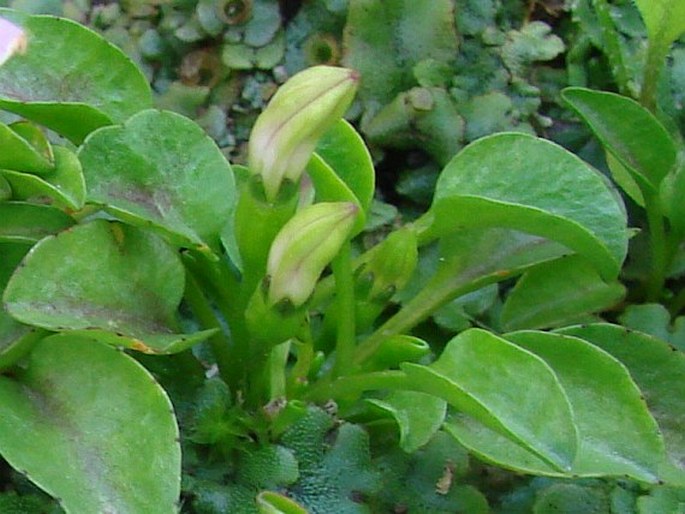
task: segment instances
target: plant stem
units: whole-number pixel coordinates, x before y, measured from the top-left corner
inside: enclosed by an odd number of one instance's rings
[[[360,366],[376,352],[385,339],[394,335],[406,332],[427,318],[440,307],[451,300],[484,286],[485,284],[480,281],[461,283],[456,283],[438,273],[427,285],[398,312],[389,319],[357,347],[355,358],[355,363]]]
[[[336,356],[334,368],[334,376],[341,376],[352,372],[353,358],[355,347],[356,326],[353,269],[350,241],[348,241],[342,247],[340,251],[332,263],[333,274],[335,279],[335,295],[336,339]]]
[[[226,351],[229,356],[221,362],[217,359],[221,376],[234,394],[246,388],[246,363],[248,359],[248,344],[247,331],[242,311],[237,300],[240,294],[239,282],[233,273],[224,262],[211,262],[203,256],[195,254],[185,254],[184,259],[186,266],[196,283],[203,296],[209,294],[215,306],[229,326],[230,338],[226,340]]]
[[[306,400],[317,402],[322,402],[331,399],[357,397],[363,392],[368,390],[395,389],[403,389],[407,388],[407,378],[404,372],[400,371],[382,371],[355,375],[343,376],[333,380],[323,380],[316,383],[305,395]]]
[[[650,236],[651,258],[651,268],[646,289],[646,301],[659,301],[664,286],[666,273],[668,266],[668,259],[669,250],[667,246],[666,234],[664,220],[661,203],[658,192],[648,191],[643,191]]]
[[[208,328],[219,329],[216,333],[209,338],[209,343],[218,367],[220,375],[227,384],[234,382],[231,372],[233,368],[230,353],[230,344],[212,307],[192,273],[187,273],[186,278],[186,282],[185,299],[195,315],[197,319],[204,328]]]

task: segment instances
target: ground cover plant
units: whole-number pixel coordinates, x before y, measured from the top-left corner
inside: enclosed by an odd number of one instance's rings
[[[531,128],[462,140],[452,151],[441,147],[432,155],[441,166],[428,209],[414,220],[380,234],[369,230],[376,184],[372,158],[361,136],[343,117],[358,93],[364,110],[360,129],[370,136],[371,127],[393,127],[377,140],[402,147],[415,123],[396,111],[409,100],[439,104],[448,89],[426,83],[381,94],[363,81],[371,64],[352,52],[346,67],[315,66],[289,77],[251,128],[244,166],[233,164],[197,123],[178,113],[155,109],[147,77],[121,51],[94,32],[66,19],[3,10],[0,103],[6,117],[0,128],[0,284],[4,293],[0,321],[0,454],[15,471],[7,473],[0,505],[7,512],[382,512],[677,512],[685,500],[682,323],[683,293],[678,289],[684,236],[682,142],[676,122],[659,109],[658,83],[667,53],[685,28],[666,2],[636,2],[648,32],[645,69],[610,68],[627,96],[580,87],[565,88],[562,100],[586,123],[606,152],[612,180],[560,145],[533,135]],[[620,33],[601,2],[574,5],[587,24],[600,23],[611,63],[625,62]],[[379,2],[352,2],[347,23],[359,43]],[[621,190],[632,212],[645,213],[646,226],[636,235]],[[413,63],[428,77],[440,76],[435,59]],[[271,50],[236,48],[232,52],[258,61]],[[388,23],[397,28],[408,11],[397,11]],[[30,481],[55,499],[39,496]]]

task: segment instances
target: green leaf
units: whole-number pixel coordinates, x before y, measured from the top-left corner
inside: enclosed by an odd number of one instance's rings
[[[179,492],[181,455],[178,440],[179,433],[168,397],[144,368],[124,353],[88,339],[59,337],[42,340],[31,353],[26,367],[12,378],[0,377],[0,452],[11,465],[24,473],[45,491],[59,499],[66,512],[94,512],[176,513]]]
[[[443,514],[486,514],[491,512],[486,499],[476,488],[470,485],[464,485],[464,478],[469,471],[469,457],[467,452],[455,439],[445,432],[440,431],[436,433],[429,443],[417,451],[410,454],[396,448],[379,456],[375,461],[383,476],[383,489],[378,493],[380,504],[373,506],[372,512],[397,512]]]
[[[649,495],[640,496],[637,500],[637,514],[681,514],[685,505],[685,492],[682,488],[658,487],[651,490]]]
[[[307,511],[301,506],[286,496],[272,491],[264,491],[257,496],[257,503],[260,514],[307,514]]]
[[[400,447],[408,453],[412,453],[427,444],[443,423],[446,412],[446,402],[440,398],[428,394],[411,391],[394,391],[388,397],[381,400],[369,398],[368,402],[388,413],[396,420],[400,433]]]
[[[355,501],[355,497],[369,497],[380,488],[379,476],[372,464],[369,453],[368,434],[358,426],[346,423],[334,430],[334,420],[321,410],[311,407],[306,416],[295,423],[283,436],[282,444],[293,452],[298,462],[300,474],[299,480],[289,488],[289,496],[312,512],[356,514],[369,512],[363,501]]]
[[[403,367],[413,388],[443,398],[459,410],[464,412],[531,451],[550,465],[561,470],[569,470],[576,454],[577,436],[569,401],[558,380],[551,369],[543,360],[505,340],[481,329],[469,329],[451,340],[438,360],[429,367],[406,363]]]
[[[444,427],[457,441],[482,461],[522,473],[546,476],[564,477],[568,476],[568,472],[563,472],[546,462],[530,451],[500,433],[486,426],[469,415],[462,413],[457,413],[449,418]]]
[[[346,120],[340,120],[322,136],[316,148],[316,153],[334,171],[337,176],[353,193],[364,212],[368,213],[374,196],[375,178],[375,172],[371,156],[362,138]]]
[[[10,185],[5,178],[0,175],[0,203],[12,198],[12,190]]]
[[[29,351],[36,339],[36,329],[17,322],[6,311],[4,306],[0,305],[0,371],[13,364]],[[1,243],[0,248],[0,291],[3,291],[10,277],[30,249],[30,245],[24,244],[13,244]],[[43,337],[39,333],[37,337]]]
[[[366,222],[366,213],[361,207],[359,200],[340,177],[336,174],[334,169],[327,163],[319,155],[314,153],[308,163],[306,170],[313,183],[316,190],[316,198],[318,202],[342,202],[353,203],[358,206],[358,209],[354,226],[352,230],[352,234],[357,234],[364,229]]]
[[[109,212],[134,225],[152,226],[160,230],[176,244],[192,246],[202,251],[218,251],[220,234],[229,220],[235,199],[234,181],[230,166],[216,145],[197,124],[180,115],[168,111],[146,110],[132,117],[123,125],[102,128],[91,135],[78,152],[88,187],[88,201],[104,205]]]
[[[560,330],[561,333],[581,338],[592,343],[612,355],[626,366],[635,382],[642,392],[650,411],[659,425],[664,439],[671,466],[677,469],[675,473],[667,475],[668,467],[661,471],[661,478],[668,483],[674,482],[680,486],[685,485],[685,431],[683,431],[683,419],[685,419],[685,354],[664,342],[650,336],[614,325],[606,324],[571,327]]]
[[[14,198],[24,200],[50,198],[57,207],[75,210],[83,208],[86,193],[85,182],[80,162],[75,154],[65,147],[57,146],[53,148],[55,161],[54,170],[47,174],[39,176],[27,173],[5,170],[0,170],[0,174],[8,181],[12,188]]]
[[[685,196],[685,165],[680,165],[675,172],[668,175],[663,181],[660,194],[664,207],[665,214],[675,231],[677,231],[681,238],[685,237],[685,204],[682,200]]]
[[[35,245],[23,266],[14,273],[5,290],[4,301],[8,312],[19,321],[51,330],[82,330],[111,344],[127,346],[151,353],[177,351],[210,334],[204,332],[192,335],[175,334],[175,314],[184,290],[184,271],[177,253],[156,236],[126,225],[102,220],[97,220],[45,239]]]
[[[2,10],[2,16],[22,26],[28,35],[27,51],[14,57],[0,68],[0,107],[46,126],[78,144],[91,132],[101,126],[122,122],[133,114],[152,105],[151,90],[143,74],[122,51],[91,30],[70,20],[48,16],[31,16],[14,11]]]
[[[34,243],[47,236],[61,231],[72,226],[75,222],[72,218],[59,209],[49,206],[12,201],[14,202],[0,202],[0,242]]]
[[[685,316],[677,316],[672,323],[670,312],[661,304],[651,303],[653,304],[634,304],[627,306],[623,313],[619,317],[620,324],[626,328],[639,331],[668,343],[676,347],[681,351],[685,351]]]
[[[53,167],[51,162],[19,134],[14,131],[10,126],[0,123],[0,147],[4,150],[0,155],[0,168],[27,171],[37,173],[45,173],[50,171]]]
[[[628,235],[624,209],[619,196],[601,175],[574,155],[553,143],[526,134],[504,133],[483,138],[467,146],[448,164],[439,177],[431,210],[435,220],[429,234],[435,237],[463,228],[505,227],[549,238],[585,256],[607,280],[616,276],[626,255]]]
[[[650,414],[638,388],[625,367],[611,355],[579,338],[541,332],[526,331],[507,334],[505,338],[541,357],[554,371],[570,400],[579,436],[578,454],[573,464],[572,473],[580,475],[629,476],[638,480],[654,483],[658,481],[658,468],[664,456],[664,444],[655,421]]]
[[[617,94],[580,88],[565,88],[562,93],[563,98],[584,120],[606,149],[624,166],[631,172],[641,188],[658,189],[660,183],[676,164],[677,148],[668,131],[651,112],[632,99]]]
[[[677,39],[685,32],[685,5],[682,1],[662,0],[634,0],[642,16],[646,26],[649,37],[656,43],[668,46]]]
[[[584,315],[603,310],[616,304],[625,296],[625,289],[620,283],[613,281],[608,283],[602,280],[594,268],[579,256],[575,255],[542,264],[526,272],[509,294],[504,304],[501,314],[502,327],[506,331],[523,329],[556,327],[577,320]]]
[[[567,483],[557,483],[540,491],[537,495],[532,514],[599,514],[616,513],[607,494],[600,487],[585,487],[579,484]]]

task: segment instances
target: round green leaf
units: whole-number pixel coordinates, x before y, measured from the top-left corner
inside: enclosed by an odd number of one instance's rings
[[[579,338],[541,332],[527,331],[511,333],[504,336],[509,340],[541,357],[554,371],[570,400],[579,434],[579,447],[571,472],[580,475],[590,475],[628,476],[641,481],[656,483],[658,479],[658,468],[664,457],[664,444],[656,422],[650,414],[640,391],[627,370],[618,360],[599,348]]]
[[[662,432],[670,462],[679,472],[680,476],[676,478],[681,484],[685,484],[685,432],[682,427],[685,416],[685,355],[674,347],[654,337],[619,326],[607,324],[590,325],[571,327],[560,330],[561,333],[581,338],[601,348],[612,355],[626,366],[634,380],[642,392],[652,414],[657,421]],[[661,477],[668,482],[673,477]]]
[[[180,486],[180,470],[181,458],[177,426],[170,401],[163,390],[143,367],[124,353],[90,340],[59,335],[42,340],[31,353],[26,367],[11,378],[0,376],[0,452],[11,465],[25,474],[45,491],[57,498],[67,513],[176,513]]]
[[[78,144],[92,131],[101,126],[123,121],[135,113],[152,105],[151,90],[143,74],[123,52],[90,29],[70,20],[48,16],[31,16],[14,11],[2,10],[2,16],[22,26],[28,37],[27,51],[15,56],[0,68],[0,106],[54,130]]]
[[[368,402],[388,413],[396,420],[400,434],[400,446],[406,453],[412,453],[428,443],[443,423],[447,408],[446,402],[442,399],[432,395],[413,391],[394,391],[388,397],[381,400],[377,399],[369,399]]]
[[[171,335],[175,324],[175,312],[180,302],[184,287],[184,271],[178,255],[162,240],[137,228],[103,220],[97,220],[45,239],[36,244],[9,282],[5,291],[4,300],[8,312],[19,321],[52,330],[100,329],[109,332],[131,335],[143,339],[149,334]]]
[[[677,150],[675,143],[667,130],[651,112],[632,99],[618,94],[581,88],[566,88],[562,93],[563,98],[583,119],[608,151],[624,166],[631,172],[641,188],[646,186],[656,190],[661,181],[673,168],[676,162]]]
[[[146,110],[132,117],[123,125],[103,128],[90,135],[78,152],[82,164],[88,191],[88,201],[104,205],[110,212],[132,224],[155,227],[160,230],[176,244],[191,246],[203,251],[210,249],[218,251],[220,235],[229,220],[235,200],[234,178],[230,166],[217,146],[196,123],[180,115],[168,111]]]
[[[625,296],[625,287],[615,281],[608,283],[603,281],[594,268],[578,255],[572,255],[565,258],[541,264],[525,273],[508,295],[503,307],[500,320],[505,331],[513,330],[557,327],[577,320],[582,316],[603,310],[617,304]]]
[[[27,171],[37,173],[46,173],[52,169],[52,163],[47,159],[26,140],[5,124],[0,123],[0,148],[2,148],[0,155],[0,168]]]
[[[50,206],[12,201],[14,202],[0,202],[0,242],[34,243],[48,235],[55,234],[73,225],[74,220],[62,211]]]
[[[450,404],[527,449],[559,471],[569,471],[576,456],[577,434],[569,401],[557,378],[549,366],[540,358],[489,332],[479,329],[468,329],[451,340],[437,361],[429,367],[405,363],[402,368],[406,373],[413,388],[445,399]]]
[[[617,276],[627,251],[628,234],[624,207],[617,193],[599,173],[574,155],[554,143],[524,134],[503,133],[483,138],[469,145],[450,162],[440,175],[431,211],[435,221],[430,231],[434,237],[460,228],[506,227],[542,236],[561,243],[587,258],[601,273],[605,279]]]
[[[75,154],[67,148],[57,146],[53,148],[55,163],[54,170],[47,174],[39,176],[16,171],[0,170],[0,174],[8,181],[12,188],[13,198],[23,200],[33,199],[41,200],[47,197],[52,200],[57,207],[75,210],[82,209],[85,199],[85,183],[80,162]]]

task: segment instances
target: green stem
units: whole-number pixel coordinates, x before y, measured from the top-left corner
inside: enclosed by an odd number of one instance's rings
[[[646,287],[646,300],[654,302],[660,299],[663,289],[668,266],[668,259],[669,249],[667,244],[667,240],[664,219],[660,198],[657,192],[647,191],[643,191],[643,195],[645,200],[645,206],[649,228],[651,252],[651,268]]]
[[[209,295],[215,306],[229,326],[230,337],[227,341],[227,351],[230,356],[230,363],[227,359],[220,365],[221,375],[234,393],[245,389],[247,372],[246,367],[249,353],[247,331],[245,327],[244,312],[237,301],[240,295],[240,284],[232,271],[225,262],[212,262],[200,254],[184,254],[184,263],[195,281],[198,289],[205,295]]]
[[[197,319],[204,328],[217,329],[219,330],[212,336],[208,340],[219,370],[220,375],[227,384],[231,384],[236,381],[232,375],[235,368],[232,362],[230,348],[230,343],[223,331],[221,324],[209,302],[192,273],[187,273],[186,278],[186,282],[185,299],[195,315]]]
[[[429,284],[372,334],[358,346],[355,356],[355,363],[360,366],[377,351],[385,339],[396,334],[405,333],[427,318],[439,308],[451,300],[484,286],[490,282],[474,281],[463,283],[457,283],[439,274],[431,280]]]
[[[348,241],[342,247],[332,264],[336,293],[334,311],[336,322],[336,356],[334,368],[334,376],[341,376],[352,372],[353,357],[355,348],[356,325],[355,314],[355,301],[354,290],[353,267],[350,242]]]
[[[305,395],[306,400],[314,402],[322,402],[331,399],[357,397],[366,390],[394,390],[407,388],[407,377],[402,371],[382,371],[356,375],[346,376],[331,380],[323,380],[316,383]]]

